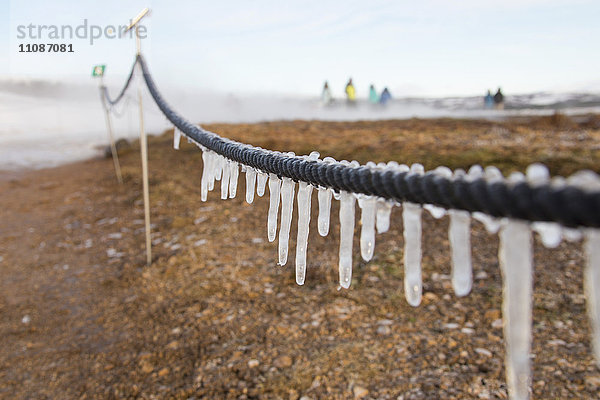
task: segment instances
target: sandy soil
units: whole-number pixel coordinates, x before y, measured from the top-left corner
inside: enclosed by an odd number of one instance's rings
[[[284,267],[276,267],[277,245],[266,240],[267,195],[248,206],[241,197],[223,202],[214,191],[205,204],[199,200],[201,153],[186,143],[179,152],[172,150],[170,134],[150,139],[150,165],[154,255],[153,266],[145,267],[139,155],[135,150],[122,155],[124,186],[116,184],[110,159],[93,160],[41,171],[13,174],[0,180],[0,399],[174,398],[395,399],[507,398],[503,365],[504,349],[501,325],[501,281],[497,257],[498,237],[488,234],[475,222],[472,235],[475,282],[472,295],[458,299],[451,290],[447,218],[437,221],[424,212],[424,301],[415,309],[405,302],[402,287],[402,224],[399,209],[393,211],[391,232],[378,236],[374,260],[365,265],[356,250],[352,288],[337,291],[338,220],[334,203],[330,236],[323,238],[316,234],[316,213],[311,220],[306,286],[295,285],[292,260]],[[339,159],[423,161],[428,169],[441,164],[464,168],[476,162],[499,165],[505,172],[524,168],[530,161],[545,161],[554,173],[568,174],[583,167],[599,169],[600,133],[597,117],[582,119],[581,124],[562,117],[503,122],[446,120],[333,123],[295,121],[246,125],[215,125],[206,127],[232,138],[269,148],[306,154],[315,149]],[[582,245],[566,243],[551,251],[542,247],[536,237],[533,368],[533,398],[599,398],[600,376],[591,354],[582,285]],[[294,220],[290,255],[296,249]],[[244,192],[244,180],[240,178],[239,193]]]

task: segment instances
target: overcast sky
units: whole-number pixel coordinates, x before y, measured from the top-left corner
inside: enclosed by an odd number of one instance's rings
[[[387,85],[395,96],[418,95],[436,96],[481,94],[500,85],[508,94],[538,91],[600,91],[600,0],[558,0],[452,1],[336,1],[328,0],[288,1],[242,0],[217,2],[200,0],[168,1],[110,0],[92,1],[52,0],[0,0],[0,77],[41,77],[59,80],[87,80],[93,64],[107,63],[107,81],[118,83],[129,68],[134,58],[134,40],[100,38],[92,45],[83,39],[45,40],[17,38],[17,25],[81,25],[86,18],[89,25],[107,26],[125,24],[145,6],[152,8],[152,15],[144,20],[149,33],[142,46],[159,87],[171,85],[229,93],[271,93],[295,95],[318,95],[325,80],[329,80],[334,93],[340,97],[347,78],[353,76],[359,95],[366,96],[369,84],[374,83],[379,90]],[[73,43],[74,54],[18,54],[19,43]]]

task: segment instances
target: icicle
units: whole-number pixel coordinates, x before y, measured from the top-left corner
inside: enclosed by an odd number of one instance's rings
[[[223,160],[222,170],[221,189],[221,199],[227,199],[228,197],[228,192],[230,184],[230,174],[231,172],[230,161],[226,160]]]
[[[404,239],[405,243],[404,250],[404,269],[405,273],[404,282],[405,296],[409,304],[416,307],[420,304],[422,291],[421,272],[421,206],[406,201],[403,206]]]
[[[433,204],[427,204],[423,205],[423,208],[429,212],[432,217],[436,219],[440,219],[445,216],[447,212],[444,208],[432,205]]]
[[[229,198],[234,198],[236,197],[238,181],[239,173],[239,167],[237,162],[233,161],[232,160],[229,164],[230,169],[229,180]]]
[[[268,177],[268,174],[265,173],[261,171],[258,172],[257,181],[257,194],[261,197],[264,195]]]
[[[318,187],[318,202],[319,206],[318,221],[318,231],[321,236],[327,236],[329,229],[330,219],[331,199],[333,194],[332,190],[324,187]],[[330,157],[325,157],[323,160],[324,163],[333,163],[337,161]]]
[[[592,337],[592,346],[597,364],[600,368],[600,230],[596,228],[588,228],[584,230],[585,236],[584,248],[586,261],[584,276],[584,285],[588,315],[590,322]],[[597,174],[590,171],[581,171],[568,178],[567,183],[585,191],[596,193],[600,192],[600,179]],[[577,239],[578,234],[581,235],[581,229],[573,229],[563,230],[566,238],[567,234],[573,239]]]
[[[339,212],[340,224],[340,237],[339,260],[339,274],[340,286],[347,289],[351,285],[352,269],[352,255],[353,239],[355,220],[355,198],[353,194],[341,190],[340,195],[340,208]]]
[[[289,238],[293,210],[293,206],[295,182],[289,178],[284,177],[281,189],[281,219],[279,235],[279,265],[282,266],[287,263]]]
[[[410,305],[415,307],[419,305],[421,301],[422,289],[421,266],[421,237],[422,233],[421,220],[422,209],[420,205],[408,202],[404,202],[403,206],[404,240],[405,244],[404,251],[404,273],[405,271],[404,281],[405,297]],[[411,173],[423,173],[423,166],[419,164],[413,164],[411,168]]]
[[[273,242],[276,236],[277,222],[278,211],[279,209],[280,197],[281,181],[276,175],[271,173],[269,176],[269,183],[270,199],[268,215],[268,238],[269,242]]]
[[[203,163],[203,167],[201,183],[201,201],[205,202],[207,201],[208,187],[209,175],[211,167],[211,160],[210,155],[208,151],[203,151],[202,154]]]
[[[375,222],[376,216],[377,198],[370,196],[361,196],[358,201],[359,206],[361,209],[361,232],[360,243],[361,255],[364,261],[369,261],[372,259],[375,245]]]
[[[570,242],[577,242],[581,240],[583,236],[583,234],[580,229],[574,228],[562,228],[561,230],[561,234],[564,239]]]
[[[452,257],[452,283],[455,294],[460,297],[467,295],[471,291],[472,281],[472,266],[471,255],[470,232],[470,215],[468,211],[454,210],[450,210],[449,239]]]
[[[585,242],[586,264],[584,278],[584,284],[587,308],[592,334],[592,345],[597,365],[600,366],[600,230],[596,229],[587,229],[585,235]]]
[[[460,297],[467,295],[471,291],[472,283],[472,265],[471,254],[470,231],[470,212],[459,210],[450,210],[449,240],[451,249],[452,259],[452,284],[456,295]],[[483,174],[482,166],[475,165],[470,168],[466,178],[469,182],[481,178]],[[459,170],[455,174],[455,178],[465,174]]]
[[[321,236],[327,236],[329,229],[332,192],[330,189],[319,187],[318,190],[318,202],[319,206],[318,223],[318,231]]]
[[[211,191],[214,189],[215,178],[216,174],[216,167],[217,161],[216,154],[209,150],[208,154],[208,158],[209,160],[207,172],[208,184],[208,190]]]
[[[254,168],[247,166],[246,169],[246,202],[249,204],[253,203],[255,190],[256,180],[256,171]]]
[[[472,215],[473,219],[477,220],[483,224],[487,232],[491,234],[495,234],[499,231],[501,224],[499,220],[484,213],[480,212],[474,212]]]
[[[298,205],[298,226],[296,250],[296,283],[299,285],[303,285],[305,280],[306,270],[306,262],[307,244],[308,240],[311,209],[311,198],[313,186],[304,182],[300,182],[298,188],[298,193],[297,197]]]
[[[560,244],[562,237],[562,230],[560,225],[552,222],[534,222],[531,229],[538,233],[544,246],[548,248],[555,248]],[[526,173],[527,179],[530,185],[537,186],[547,184],[550,182],[550,175],[548,169],[543,164],[535,163],[528,166]]]
[[[173,138],[174,142],[173,143],[174,149],[179,150],[180,146],[181,132],[176,128],[178,127],[174,127],[174,134]]]
[[[389,230],[390,222],[390,217],[393,205],[392,201],[388,201],[383,199],[378,199],[376,205],[376,224],[377,232],[381,234]]]
[[[530,367],[530,359],[532,316],[532,296],[533,262],[531,232],[529,226],[526,222],[514,220],[506,220],[500,232],[499,260],[503,278],[503,305],[504,335],[506,342],[506,373],[509,396],[512,399],[528,399],[531,376]]]
[[[224,167],[224,163],[226,162],[226,159],[222,156],[214,152],[215,162],[214,166],[215,164],[214,174],[215,180],[221,180],[222,176],[222,171]]]

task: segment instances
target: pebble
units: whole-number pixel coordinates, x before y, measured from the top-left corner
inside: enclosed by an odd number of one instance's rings
[[[501,329],[503,326],[503,320],[499,318],[499,319],[494,320],[491,325],[493,329]]]
[[[391,333],[391,329],[389,326],[385,325],[379,325],[377,329],[377,333],[380,335],[388,335]]]
[[[201,216],[203,217],[199,217],[194,220],[194,224],[197,225],[207,220],[209,218],[205,216]]]
[[[470,328],[465,327],[461,329],[461,332],[467,334],[469,334],[470,335],[475,333],[475,330],[471,328]]]
[[[357,399],[361,399],[365,397],[369,394],[369,390],[363,387],[359,386],[354,386],[353,390],[354,398]]]
[[[584,382],[585,380],[585,385],[589,388],[593,390],[597,390],[600,386],[600,376],[595,375],[597,376],[589,376],[585,377]]]
[[[165,368],[167,367],[163,368],[158,372],[158,376],[162,377],[168,375],[170,371],[169,372],[169,368]]]
[[[492,357],[492,355],[491,351],[488,350],[483,348],[475,348],[474,351],[479,354],[488,357]]]
[[[455,323],[447,323],[443,325],[444,329],[457,329],[459,326],[459,324]]]
[[[194,247],[198,247],[203,245],[207,243],[207,240],[205,239],[201,239],[193,243]]]
[[[564,341],[560,339],[554,339],[556,340],[551,340],[546,343],[550,346],[564,346],[568,344]]]
[[[498,309],[490,309],[485,312],[484,317],[489,320],[495,320],[501,318],[501,311]]]
[[[480,271],[475,275],[475,279],[479,280],[483,280],[488,278],[488,274],[484,271]]]
[[[259,361],[255,359],[252,359],[248,361],[248,366],[249,368],[253,368],[258,367],[260,363]]]
[[[274,366],[281,369],[290,367],[292,364],[292,358],[286,355],[282,356],[281,356],[274,360]]]
[[[21,321],[23,324],[27,324],[31,321],[31,317],[29,315],[25,315],[22,319]]]

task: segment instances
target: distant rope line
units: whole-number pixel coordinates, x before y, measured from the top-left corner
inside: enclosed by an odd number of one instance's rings
[[[133,79],[136,64],[138,63],[137,58],[133,65],[132,65],[130,73],[125,83],[118,96],[113,100],[111,100],[106,86],[103,86],[102,88],[104,96],[108,104],[112,106],[118,103],[122,99],[130,85]]]
[[[588,191],[568,184],[559,186],[547,184],[532,186],[525,181],[513,183],[506,180],[488,181],[484,178],[470,179],[466,177],[446,177],[432,171],[422,174],[362,166],[356,167],[320,161],[309,161],[299,156],[291,156],[226,139],[192,124],[174,111],[163,98],[153,80],[143,56],[138,55],[127,80],[118,97],[114,101],[109,100],[107,89],[103,90],[107,100],[112,106],[117,103],[130,85],[136,64],[140,65],[147,88],[159,108],[168,120],[187,137],[203,147],[229,159],[261,171],[327,188],[378,197],[399,202],[408,202],[420,204],[430,204],[444,208],[484,213],[494,217],[505,217],[530,221],[556,222],[567,227],[600,227],[600,191]]]

